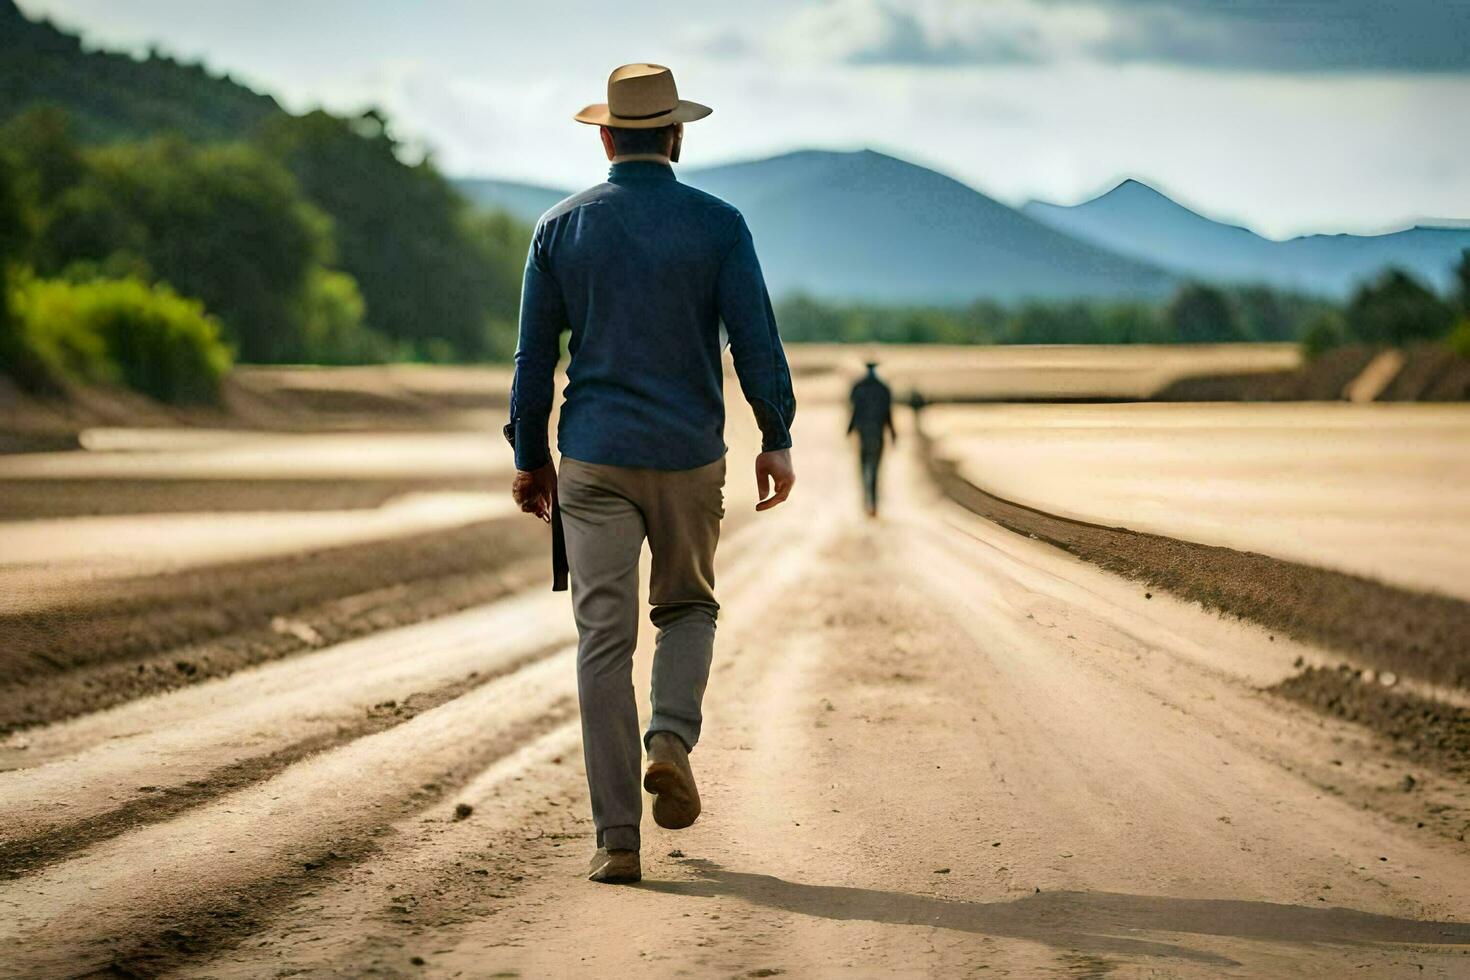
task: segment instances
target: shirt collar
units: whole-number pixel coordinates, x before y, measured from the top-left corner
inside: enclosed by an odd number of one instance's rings
[[[632,179],[656,179],[677,180],[672,167],[666,163],[648,160],[619,161],[610,167],[609,178],[611,182]]]

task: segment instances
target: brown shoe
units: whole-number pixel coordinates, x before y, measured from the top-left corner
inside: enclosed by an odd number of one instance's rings
[[[684,743],[678,736],[667,732],[656,732],[649,738],[648,749],[649,762],[644,779],[644,788],[654,795],[653,816],[658,825],[666,829],[683,829],[695,822],[701,811],[701,803]]]
[[[589,867],[588,879],[594,882],[616,884],[624,884],[635,883],[641,880],[641,868],[639,851],[635,850],[599,848],[594,855]]]

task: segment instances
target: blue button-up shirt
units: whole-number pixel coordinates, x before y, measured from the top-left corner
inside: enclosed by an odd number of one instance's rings
[[[737,376],[761,430],[763,451],[788,448],[795,405],[790,375],[750,232],[741,214],[729,203],[677,181],[671,167],[658,162],[632,161],[613,164],[608,181],[556,204],[538,223],[528,257],[521,300],[520,331],[507,434],[514,444],[517,469],[532,470],[549,462],[548,429],[561,332],[570,331],[568,377],[557,442],[563,454],[585,462],[665,470],[691,469],[714,461],[725,454],[720,322],[725,324]]]

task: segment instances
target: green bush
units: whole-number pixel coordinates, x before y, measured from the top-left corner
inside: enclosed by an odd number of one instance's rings
[[[219,323],[196,301],[184,298],[163,286],[151,286],[135,279],[100,280],[84,283],[26,278],[18,280],[12,292],[12,306],[21,344],[56,375],[86,382],[120,384],[170,404],[206,402],[217,399],[220,382],[232,365],[232,353],[222,340]]]
[[[1375,279],[1360,285],[1346,306],[1345,317],[1348,334],[1354,339],[1369,343],[1405,346],[1416,341],[1441,339],[1448,334],[1455,322],[1454,310],[1426,286],[1401,270],[1391,268]]]
[[[332,365],[383,363],[400,358],[400,351],[392,341],[364,325],[365,303],[355,280],[345,273],[320,268],[312,272],[307,289],[307,307],[300,359],[306,363]]]
[[[1248,339],[1241,324],[1239,315],[1223,290],[1200,283],[1187,283],[1179,289],[1164,311],[1164,319],[1171,329],[1177,341],[1188,343],[1217,343],[1242,341]]]
[[[1334,312],[1324,311],[1316,316],[1309,324],[1302,337],[1301,344],[1304,357],[1308,360],[1313,360],[1329,350],[1342,345],[1346,339],[1345,329],[1341,315]]]
[[[1447,343],[1449,347],[1462,357],[1470,358],[1470,318],[1460,319],[1456,326],[1447,337]]]

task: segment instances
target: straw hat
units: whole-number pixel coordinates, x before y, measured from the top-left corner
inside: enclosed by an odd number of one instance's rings
[[[701,104],[679,98],[673,75],[667,67],[654,64],[637,63],[620,66],[611,73],[607,84],[608,102],[588,106],[574,116],[576,121],[592,125],[637,129],[654,128],[697,120],[709,115],[713,110]]]

